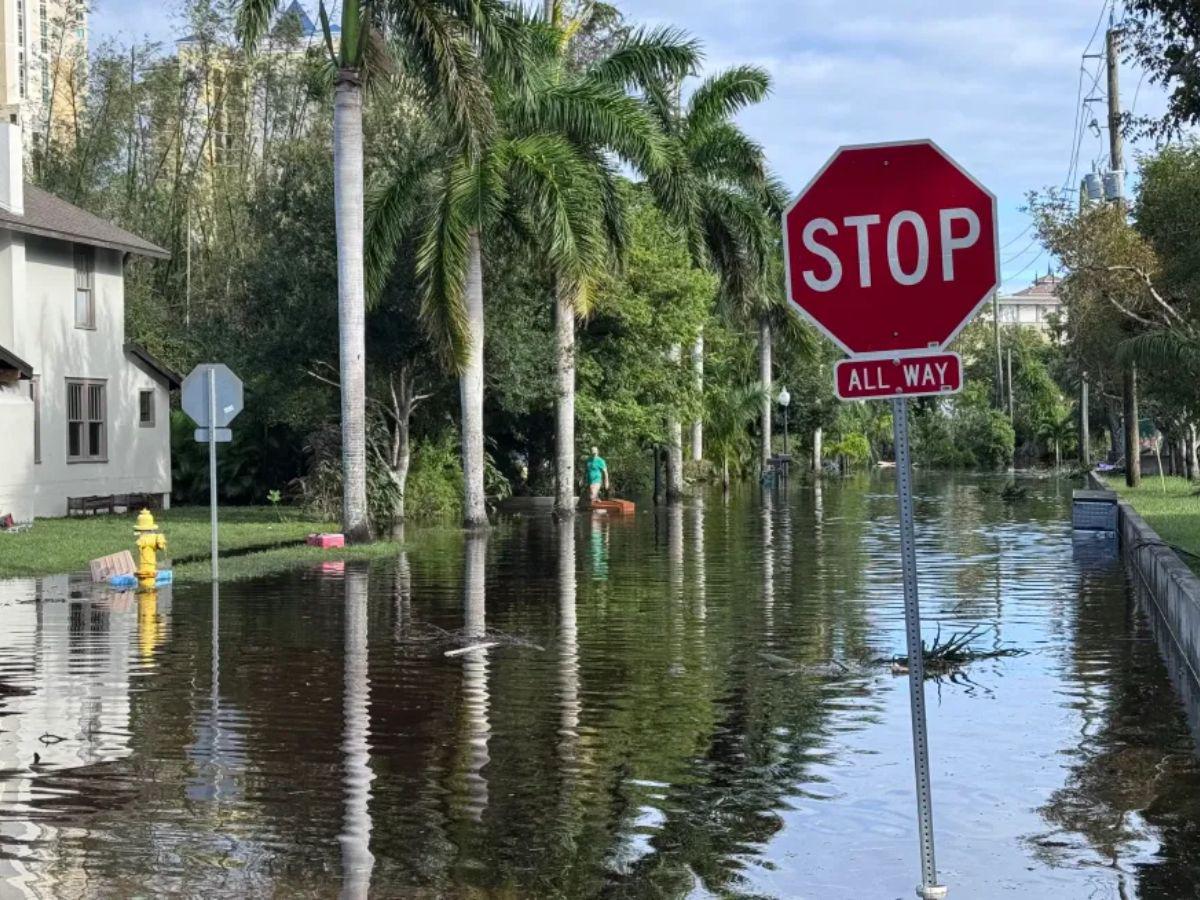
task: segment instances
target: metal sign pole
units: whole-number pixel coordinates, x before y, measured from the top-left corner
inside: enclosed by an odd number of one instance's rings
[[[218,529],[217,496],[216,445],[216,370],[210,367],[208,371],[208,398],[209,402],[208,429],[210,484],[211,565],[213,582],[218,581]]]
[[[947,889],[937,883],[934,844],[928,745],[924,699],[924,666],[917,579],[908,414],[908,401],[903,398],[894,398],[892,404],[901,546],[901,551],[915,774],[922,867],[922,883],[917,892],[923,900],[935,900],[946,896]]]

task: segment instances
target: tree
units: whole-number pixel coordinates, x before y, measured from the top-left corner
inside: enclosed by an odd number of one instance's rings
[[[569,52],[572,38],[595,11],[589,7],[573,21],[564,18],[560,4],[547,2],[547,23],[550,27],[551,51],[543,56],[538,77],[558,89],[583,93],[594,90],[646,91],[661,82],[681,79],[693,70],[699,59],[697,44],[674,29],[626,31],[601,53],[593,46],[586,61],[575,59]],[[556,415],[555,508],[559,516],[574,513],[576,337],[576,317],[586,313],[595,280],[605,260],[599,253],[578,255],[567,268],[552,272],[555,318]],[[619,259],[628,241],[621,196],[615,185],[615,170],[608,158],[610,154],[629,165],[641,167],[643,172],[655,173],[663,168],[655,141],[641,139],[630,142],[628,135],[636,135],[641,126],[629,113],[601,128],[578,128],[571,116],[560,118],[558,128],[591,164],[602,191],[593,230],[602,235],[613,254]]]
[[[461,143],[472,147],[491,126],[491,109],[475,42],[498,35],[503,14],[498,0],[466,0],[462,2],[405,3],[394,0],[343,0],[336,47],[324,2],[320,6],[320,16],[334,76],[333,150],[336,236],[338,253],[339,364],[340,374],[343,482],[342,526],[348,541],[369,540],[371,528],[367,502],[366,386],[364,251],[363,80],[387,68],[391,61],[384,43],[384,34],[398,45],[397,50],[448,116]],[[240,0],[237,29],[245,46],[253,48],[267,31],[282,0]]]
[[[520,65],[491,66],[498,127],[475,153],[451,152],[442,168],[437,208],[427,223],[418,256],[418,273],[424,286],[422,308],[426,326],[439,342],[445,362],[459,374],[462,417],[465,522],[470,528],[486,525],[483,416],[484,384],[484,243],[491,229],[501,226],[527,239],[552,275],[563,310],[564,330],[573,334],[574,311],[587,305],[595,277],[607,258],[608,241],[621,233],[613,170],[600,156],[606,149],[650,172],[661,166],[661,137],[643,106],[623,90],[646,48],[633,49],[624,66],[599,64],[580,77],[566,78],[557,64],[557,35],[545,24],[527,23],[531,39]],[[563,338],[558,360],[564,406],[573,399],[573,342]],[[560,479],[559,497],[573,496],[573,455]],[[386,248],[377,257],[382,267],[391,263]]]
[[[771,215],[783,209],[782,189],[768,175],[763,149],[744,134],[731,120],[738,111],[765,98],[770,88],[769,74],[757,67],[742,65],[703,80],[683,107],[677,99],[681,87],[675,82],[662,82],[647,96],[671,144],[668,168],[647,179],[664,210],[684,229],[696,265],[711,267],[721,278],[721,299],[726,308],[753,319],[760,329],[760,350],[768,375],[762,382],[765,433],[770,433],[770,331],[757,314],[762,303],[762,283],[768,257],[776,250]],[[682,484],[682,456],[678,437],[679,421],[671,420],[668,492],[678,494]],[[692,358],[698,377],[703,373],[703,334],[695,334]],[[700,430],[693,426],[693,445],[701,446]],[[681,353],[675,349],[672,355],[677,361]]]
[[[1125,207],[1109,204],[1085,207],[1076,214],[1056,197],[1034,198],[1033,211],[1043,243],[1062,261],[1068,272],[1060,292],[1067,310],[1067,333],[1078,358],[1088,361],[1087,371],[1112,371],[1114,362],[1118,365],[1124,412],[1124,446],[1127,484],[1134,487],[1140,482],[1140,444],[1138,434],[1136,343],[1131,341],[1161,320],[1164,300],[1153,284],[1159,265],[1154,251],[1127,221]],[[1115,350],[1128,343],[1126,352],[1113,354]]]
[[[1126,0],[1127,15],[1122,26],[1130,38],[1130,45],[1142,68],[1149,74],[1151,83],[1159,85],[1169,93],[1166,112],[1158,119],[1144,118],[1139,124],[1145,129],[1162,136],[1177,135],[1186,126],[1200,121],[1200,55],[1195,51],[1200,42],[1200,22],[1193,0]]]
[[[1050,416],[1043,420],[1038,430],[1038,436],[1047,442],[1053,448],[1054,460],[1054,466],[1056,471],[1061,468],[1061,451],[1064,446],[1069,446],[1074,439],[1076,434],[1072,412],[1059,410],[1057,414]]]

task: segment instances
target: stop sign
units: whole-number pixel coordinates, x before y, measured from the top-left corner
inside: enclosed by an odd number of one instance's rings
[[[790,304],[849,354],[909,354],[945,347],[973,316],[999,282],[995,197],[930,140],[841,147],[794,200],[783,216],[787,288]]]

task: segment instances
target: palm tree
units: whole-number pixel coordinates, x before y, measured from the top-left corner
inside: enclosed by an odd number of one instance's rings
[[[761,364],[768,374],[762,386],[765,433],[769,433],[770,330],[754,312],[762,305],[762,281],[767,259],[773,251],[775,224],[771,217],[783,204],[782,190],[767,172],[764,149],[749,138],[732,120],[738,111],[765,98],[770,88],[769,75],[759,67],[741,65],[706,79],[689,98],[685,108],[678,100],[679,84],[663,84],[647,96],[672,143],[668,172],[648,179],[664,210],[684,228],[695,264],[713,268],[721,278],[721,297],[726,307],[754,320],[760,331]],[[668,493],[677,493],[682,483],[679,423],[668,422],[670,449],[668,459],[675,471],[668,474]],[[693,373],[700,382],[703,369],[703,334],[696,335],[692,350]],[[702,445],[702,425],[698,421],[692,424],[693,456]]]
[[[502,43],[511,33],[505,24],[505,9],[500,0],[342,0],[339,40],[335,43],[324,1],[319,8],[330,64],[334,70],[334,116],[333,139],[336,239],[337,243],[343,497],[342,527],[348,541],[367,540],[371,536],[366,487],[366,393],[364,256],[363,81],[397,61],[404,64],[425,87],[429,98],[446,114],[458,139],[468,148],[477,145],[493,124],[487,87],[477,47],[485,42]],[[240,0],[236,30],[245,46],[252,50],[268,30],[282,0]]]
[[[1061,450],[1063,445],[1068,443],[1075,438],[1075,428],[1072,414],[1068,411],[1060,414],[1052,414],[1041,423],[1038,429],[1038,436],[1049,443],[1053,447],[1056,471],[1061,468]]]
[[[644,106],[626,93],[626,85],[678,70],[695,60],[694,50],[669,31],[631,34],[613,53],[579,73],[563,62],[563,31],[551,22],[528,23],[531,39],[521,60],[519,83],[508,73],[494,74],[491,85],[499,127],[476,156],[460,153],[448,158],[438,194],[438,204],[425,229],[417,262],[423,293],[422,316],[431,335],[440,343],[446,364],[460,375],[464,480],[464,522],[469,528],[487,525],[483,472],[484,317],[483,246],[488,230],[501,222],[533,244],[552,278],[556,319],[558,509],[568,512],[574,505],[574,458],[575,316],[587,309],[595,278],[608,262],[610,249],[624,245],[624,225],[611,155],[643,171],[659,171],[664,161],[661,136]],[[389,247],[371,251],[372,265],[391,266]],[[382,241],[391,229],[380,228]]]
[[[572,65],[569,47],[572,36],[583,26],[593,10],[588,9],[585,15],[567,22],[562,15],[561,3],[545,0],[545,22],[549,26],[552,52],[542,58],[540,78],[559,89],[650,92],[659,83],[681,79],[694,70],[700,58],[698,44],[675,29],[636,30],[626,35],[609,54],[581,68]],[[556,399],[555,469],[556,473],[555,509],[560,516],[574,513],[575,461],[575,334],[577,317],[587,312],[591,284],[605,260],[600,254],[574,261],[587,272],[581,281],[573,281],[567,273],[554,272]],[[603,235],[612,254],[619,258],[626,245],[625,222],[610,155],[648,174],[665,174],[656,141],[633,140],[617,131],[602,132],[581,130],[573,125],[570,118],[562,118],[563,135],[591,164],[602,190],[602,204],[596,211],[601,218],[593,226]],[[632,134],[632,121],[612,122]]]

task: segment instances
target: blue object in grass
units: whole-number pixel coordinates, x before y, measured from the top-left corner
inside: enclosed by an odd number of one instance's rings
[[[110,577],[109,582],[110,586],[117,588],[132,588],[138,585],[136,576],[132,574],[119,574]],[[163,586],[173,584],[173,570],[158,570],[155,581],[156,586]]]

